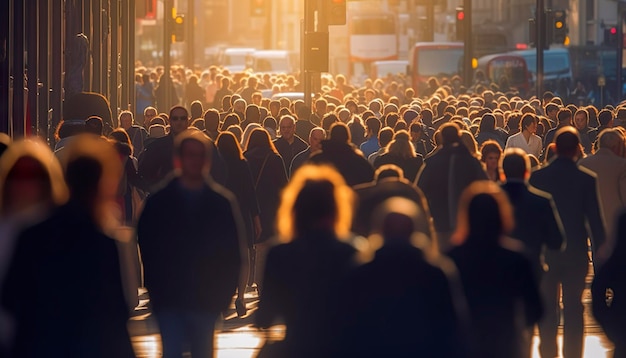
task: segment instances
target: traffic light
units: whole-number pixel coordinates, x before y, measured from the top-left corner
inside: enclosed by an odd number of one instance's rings
[[[462,41],[464,40],[465,28],[466,21],[465,20],[465,13],[463,7],[457,7],[456,10],[456,41]]]
[[[606,28],[604,30],[604,45],[613,47],[617,46],[618,42],[618,38],[617,27],[613,26],[614,27]]]
[[[251,8],[251,16],[256,17],[261,17],[265,16],[266,12],[266,1],[264,0],[251,0],[250,6]]]
[[[346,6],[346,0],[326,0],[326,7],[325,12],[327,20],[328,25],[346,25],[347,10]]]
[[[553,42],[557,44],[565,44],[567,41],[567,36],[568,30],[567,23],[567,19],[565,10],[556,10],[552,12],[552,24],[553,38]]]
[[[185,41],[185,28],[184,15],[180,14],[179,14],[174,17],[174,20],[172,28],[172,32],[174,37],[174,41],[177,42],[181,42]]]

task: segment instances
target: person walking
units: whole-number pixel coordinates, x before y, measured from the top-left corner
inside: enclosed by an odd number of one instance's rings
[[[184,342],[189,342],[192,357],[214,357],[214,326],[221,312],[227,309],[239,284],[245,245],[243,225],[235,197],[228,191],[217,185],[207,176],[211,162],[211,147],[208,137],[199,131],[187,130],[180,134],[174,144],[177,164],[180,174],[168,181],[165,187],[148,198],[137,227],[138,240],[142,253],[146,287],[149,291],[152,307],[160,329],[164,357],[182,357]]]

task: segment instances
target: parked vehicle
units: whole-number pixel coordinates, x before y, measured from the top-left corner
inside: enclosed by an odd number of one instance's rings
[[[490,81],[500,85],[501,78],[506,78],[510,87],[514,87],[524,96],[529,93],[532,77],[528,69],[526,61],[522,56],[506,54],[494,54],[481,57],[478,60],[478,69],[482,70]]]

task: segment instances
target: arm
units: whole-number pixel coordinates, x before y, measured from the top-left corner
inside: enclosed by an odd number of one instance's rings
[[[606,236],[604,221],[602,216],[598,192],[597,182],[595,177],[590,176],[588,180],[589,184],[585,187],[589,189],[584,190],[583,195],[585,195],[585,215],[589,225],[589,236],[591,237],[592,247],[594,253],[604,244]]]

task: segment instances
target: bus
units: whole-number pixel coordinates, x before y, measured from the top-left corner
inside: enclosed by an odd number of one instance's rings
[[[415,89],[416,93],[421,93],[426,88],[429,77],[435,77],[439,79],[446,77],[450,78],[455,75],[461,75],[463,70],[463,61],[464,47],[463,43],[457,42],[419,42],[414,45],[409,54],[409,67],[408,71],[411,78],[413,88]]]
[[[349,59],[348,74],[359,82],[371,72],[370,66],[375,61],[381,61],[398,60],[399,54],[398,37],[396,25],[396,17],[394,13],[376,12],[370,12],[360,13],[349,14],[348,22]]]
[[[482,70],[490,81],[499,84],[502,77],[506,77],[510,86],[516,88],[522,96],[526,96],[529,92],[531,87],[531,77],[525,59],[522,57],[517,55],[503,54],[495,54],[484,56],[478,59],[478,69]]]
[[[543,52],[544,58],[544,85],[546,90],[557,90],[561,81],[569,85],[573,83],[573,77],[569,52],[567,48],[552,48]],[[537,49],[528,49],[508,52],[507,54],[520,56],[525,59],[526,65],[532,76],[531,82],[534,84],[537,72],[536,69],[537,53]]]

